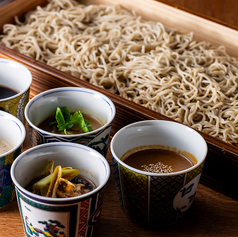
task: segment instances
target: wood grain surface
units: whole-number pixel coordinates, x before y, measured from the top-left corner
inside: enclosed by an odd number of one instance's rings
[[[198,15],[203,16],[206,18],[209,18],[222,24],[233,27],[238,27],[238,4],[237,0],[162,0],[159,2],[164,2],[168,4],[186,11],[192,12]]]
[[[102,214],[94,232],[94,236],[101,237],[127,237],[131,236],[136,237],[152,237],[156,236],[171,237],[188,237],[192,236],[199,237],[232,237],[238,236],[238,202],[201,184],[199,184],[195,199],[190,211],[184,220],[177,224],[169,227],[156,229],[146,228],[135,223],[126,217],[119,205],[112,167],[111,155],[110,150],[108,150],[107,159],[110,165],[111,171],[110,179],[107,184],[104,199]],[[24,237],[24,231],[16,200],[16,199],[0,211],[0,237]],[[24,149],[30,148],[29,136],[28,134],[24,144]]]
[[[196,197],[190,212],[186,218],[176,225],[164,228],[156,229],[146,228],[134,223],[125,216],[119,205],[112,169],[111,155],[109,150],[107,157],[111,167],[111,175],[106,188],[104,203],[101,218],[95,230],[95,236],[103,237],[112,236],[134,236],[132,237],[156,236],[171,237],[169,236],[183,237],[191,236],[202,237],[229,237],[238,236],[238,202],[202,184],[198,186]],[[199,15],[203,15],[208,18],[214,18],[217,22],[221,21],[222,24],[229,25],[233,27],[238,27],[238,1],[234,0],[165,0],[160,2],[166,2],[178,8],[185,9]],[[25,237],[21,220],[16,201],[15,199],[12,203],[0,211],[0,237]],[[24,144],[24,150],[30,147],[28,136]]]

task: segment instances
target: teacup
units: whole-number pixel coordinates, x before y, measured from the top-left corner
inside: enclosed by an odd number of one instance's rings
[[[24,124],[25,121],[24,116],[24,110],[27,103],[29,99],[29,95],[30,87],[32,83],[32,76],[29,70],[23,65],[19,63],[12,60],[0,58],[0,86],[4,86],[12,89],[16,91],[16,94],[13,95],[9,97],[4,98],[0,98],[0,110],[2,110],[10,113],[15,116]]]
[[[93,148],[101,153],[101,154],[106,155],[109,142],[112,123],[115,116],[115,107],[112,101],[104,95],[94,90],[76,87],[62,87],[45,91],[32,98],[28,103],[25,109],[25,116],[29,126],[31,142],[32,146],[52,142],[70,142],[82,144]],[[103,126],[93,131],[85,133],[68,135],[48,132],[38,127],[40,123],[49,116],[55,114],[56,108],[58,107],[67,107],[72,112],[80,110],[83,113],[90,114],[98,119],[102,122]]]
[[[148,120],[131,124],[119,130],[112,138],[110,147],[111,149],[114,173],[120,204],[127,217],[140,224],[151,226],[165,226],[174,224],[183,219],[190,208],[193,202],[202,172],[207,152],[207,144],[201,135],[193,129],[185,125],[170,121]],[[191,167],[177,172],[163,173],[148,172],[128,165],[122,160],[125,154],[134,149],[147,146],[150,147],[158,146],[164,149],[189,154],[196,158],[196,163]]]
[[[0,111],[0,141],[5,143],[0,147],[3,148],[7,145],[8,150],[0,151],[0,209],[4,207],[12,201],[15,196],[14,185],[10,176],[10,169],[13,162],[22,151],[22,145],[25,139],[26,132],[24,127],[21,121],[14,116],[4,111]]]
[[[31,148],[22,153],[14,162],[11,169],[11,176],[16,188],[16,194],[19,208],[26,236],[40,236],[40,234],[47,236],[83,237],[92,235],[95,225],[98,222],[102,209],[104,189],[110,175],[110,168],[106,159],[98,152],[93,149],[80,144],[65,142],[57,142],[39,145]],[[42,196],[29,191],[25,188],[32,180],[43,173],[47,164],[50,160],[54,160],[55,166],[70,167],[79,170],[80,175],[89,178],[97,187],[90,192],[83,194],[79,196],[63,198]]]

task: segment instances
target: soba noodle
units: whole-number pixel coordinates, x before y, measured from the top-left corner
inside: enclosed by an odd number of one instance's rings
[[[133,12],[129,12],[117,5],[113,6],[93,5],[85,6],[71,0],[53,0],[45,8],[39,7],[27,15],[25,21],[21,23],[16,17],[16,24],[6,24],[3,28],[3,34],[0,38],[3,45],[58,69],[95,85],[106,89],[136,103],[167,116],[229,143],[238,144],[238,91],[237,87],[238,79],[238,60],[228,55],[223,47],[214,47],[208,43],[195,41],[193,33],[182,33],[172,29],[167,29],[162,23],[143,20]]]

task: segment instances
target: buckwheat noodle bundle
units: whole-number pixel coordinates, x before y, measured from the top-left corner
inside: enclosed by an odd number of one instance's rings
[[[125,98],[190,126],[234,145],[238,145],[238,102],[237,97],[238,69],[238,60],[228,55],[223,47],[214,47],[208,43],[195,41],[192,33],[182,33],[165,27],[161,23],[143,20],[133,12],[128,12],[119,6],[83,5],[71,0],[53,0],[44,8],[39,7],[34,11],[26,15],[25,22],[20,22],[16,17],[16,25],[6,24],[3,28],[3,33],[0,37],[2,44],[10,48],[95,85],[104,88]]]

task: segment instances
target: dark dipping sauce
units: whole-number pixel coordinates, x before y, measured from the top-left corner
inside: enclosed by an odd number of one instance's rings
[[[4,99],[15,95],[19,93],[20,92],[16,90],[6,86],[0,85],[0,99]]]
[[[55,115],[52,115],[41,122],[38,126],[41,129],[48,132],[65,135],[64,132],[65,131],[59,131],[56,124],[52,125],[49,124],[54,121],[55,121]],[[88,121],[92,125],[92,129],[95,130],[103,126],[103,123],[98,119],[93,116],[86,114],[82,114],[84,119]],[[84,133],[78,126],[74,125],[70,130],[67,130],[67,134],[70,135],[75,134],[79,134]],[[73,114],[72,112],[71,114]]]
[[[96,187],[96,185],[89,179],[81,175],[79,175],[75,177],[71,182],[77,185],[78,184],[82,184],[85,186],[82,189],[82,194],[87,193],[95,189]],[[86,190],[88,191],[85,191]]]
[[[193,155],[193,162],[188,158],[184,155],[176,152],[174,151],[162,149],[152,148],[153,149],[148,149],[138,150],[133,153],[130,153],[130,155],[126,155],[126,153],[122,158],[123,162],[132,167],[141,170],[154,173],[168,173],[181,171],[189,168],[196,164],[196,159]],[[157,171],[159,170],[159,166],[165,172]],[[170,172],[166,171],[170,166]]]

